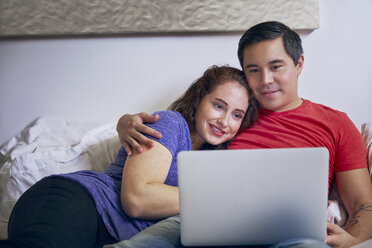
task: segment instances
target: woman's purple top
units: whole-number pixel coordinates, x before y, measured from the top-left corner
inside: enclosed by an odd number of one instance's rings
[[[113,237],[119,241],[128,239],[137,233],[159,221],[160,220],[144,220],[131,218],[124,212],[121,206],[120,196],[122,175],[123,169],[127,156],[125,151],[122,146],[116,157],[114,162],[109,165],[104,173],[89,171],[80,171],[72,173],[60,175],[78,182],[86,188],[91,195],[96,205],[97,210],[101,217],[108,231]],[[173,156],[172,162],[166,179],[164,184],[174,186],[178,186],[177,166],[177,153],[186,150],[191,150],[191,143],[189,129],[185,120],[178,112],[172,111],[162,111],[153,113],[161,115],[159,119],[156,123],[147,125],[163,134],[161,140],[150,137],[164,145],[170,151]]]

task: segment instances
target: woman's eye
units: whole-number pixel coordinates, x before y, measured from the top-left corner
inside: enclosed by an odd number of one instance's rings
[[[244,117],[240,114],[237,113],[233,115],[235,119],[239,120],[243,118]]]
[[[219,109],[223,109],[223,106],[221,104],[217,103],[214,104],[215,108],[221,110]]]

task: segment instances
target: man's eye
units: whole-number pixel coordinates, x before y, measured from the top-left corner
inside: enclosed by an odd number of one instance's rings
[[[249,72],[252,73],[257,73],[258,71],[258,69],[250,69]]]
[[[280,65],[274,65],[273,68],[274,70],[278,70],[282,68],[284,66]]]

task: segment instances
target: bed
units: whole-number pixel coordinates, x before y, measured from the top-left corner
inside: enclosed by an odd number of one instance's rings
[[[0,239],[7,238],[7,229],[8,219],[14,205],[23,192],[36,182],[47,175],[71,172],[79,170],[92,170],[103,172],[108,164],[113,161],[120,147],[120,143],[116,131],[116,122],[110,122],[102,125],[98,125],[92,122],[84,122],[67,120],[60,117],[52,116],[38,118],[33,121],[13,137],[0,147]],[[370,173],[372,162],[372,123],[364,123],[359,128],[368,150],[368,159]],[[372,239],[354,247],[372,247]],[[332,198],[336,204],[340,201],[336,191],[331,192]],[[343,223],[347,220],[341,205],[341,219],[338,223]]]

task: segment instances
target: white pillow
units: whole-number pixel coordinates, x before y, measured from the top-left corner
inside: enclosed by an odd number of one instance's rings
[[[368,167],[370,172],[371,178],[372,180],[372,169],[371,171],[372,163],[372,123],[363,123],[361,127],[361,133],[367,148],[368,154]]]
[[[120,148],[120,144],[116,130],[116,122],[110,123],[93,128],[94,124],[69,121],[56,117],[48,117],[44,118],[40,118],[31,123],[18,134],[11,139],[0,148],[0,239],[7,239],[7,226],[10,213],[19,197],[32,185],[43,177],[54,174],[67,173],[82,170],[91,170],[103,172],[107,166],[113,161],[117,153]]]

